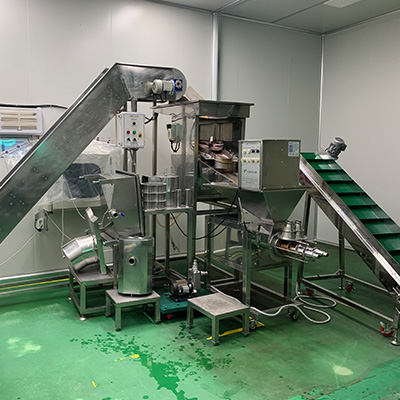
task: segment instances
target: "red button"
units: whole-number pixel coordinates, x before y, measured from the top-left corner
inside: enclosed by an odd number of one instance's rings
[[[130,131],[129,130],[125,133],[130,134]]]

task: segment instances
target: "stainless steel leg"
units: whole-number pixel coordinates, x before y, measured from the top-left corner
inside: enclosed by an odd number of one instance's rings
[[[111,317],[111,301],[109,297],[109,296],[106,295],[106,307],[105,316],[108,317],[106,318]]]
[[[243,323],[242,321],[243,334],[244,336],[248,336],[249,334],[249,310],[247,310],[247,311],[243,313]]]
[[[205,261],[205,271],[207,271],[207,274],[205,276],[205,286],[207,290],[210,290],[211,280],[211,257],[213,250],[213,241],[210,234],[212,228],[212,224],[209,216],[207,216],[205,221],[206,227],[206,234],[207,236],[205,246],[205,254],[206,252]]]
[[[243,281],[242,286],[242,302],[247,305],[250,305],[251,295],[251,261],[252,263],[251,254],[251,239],[246,229],[243,233],[243,241],[244,239],[243,248],[243,261],[242,259],[243,267],[243,272],[242,277]]]
[[[188,269],[191,265],[192,266],[195,255],[195,245],[196,223],[196,217],[195,212],[192,210],[187,213],[187,247]]]
[[[165,214],[165,271],[166,275],[170,275],[170,214]]]
[[[84,318],[86,313],[86,309],[87,305],[86,304],[86,287],[84,283],[80,284],[80,312],[82,317]]]
[[[297,291],[296,295],[300,294],[301,292],[301,284],[302,280],[304,277],[304,263],[299,261],[298,263],[297,280]]]
[[[396,346],[400,346],[399,336],[400,320],[400,310],[397,308],[396,307],[395,314],[393,319],[394,337],[392,341],[390,343]]]
[[[343,235],[339,232],[339,265],[340,281],[340,285],[339,289],[343,290],[344,289],[344,285],[345,265],[345,240]]]
[[[121,316],[122,312],[121,307],[120,307],[117,305],[115,305],[115,329],[116,331],[120,331],[122,328],[121,320]]]
[[[187,309],[187,325],[186,323],[187,328],[192,328],[193,326],[193,309],[189,303],[188,302]]]
[[[284,275],[283,292],[285,302],[287,302],[288,298],[288,275],[289,277],[288,265],[284,266]]]
[[[229,256],[231,238],[232,231],[230,227],[229,226],[226,230],[226,234],[225,249],[225,257],[228,261],[230,258]]]
[[[69,271],[68,273],[69,279],[68,283],[69,287],[70,299],[72,300],[74,293],[74,278],[70,270]]]
[[[114,244],[112,248],[113,250],[113,279],[114,277],[113,288],[115,288],[116,290],[118,283],[118,270],[117,272],[118,266],[118,254],[119,256],[118,248],[118,244]]]
[[[309,222],[310,218],[311,198],[310,194],[307,191],[305,195],[305,200],[303,218],[303,223],[304,235],[307,236],[308,234]]]
[[[154,305],[155,309],[155,323],[157,324],[161,322],[161,311],[160,313],[161,306],[161,302],[159,298],[155,303]]]
[[[212,342],[214,345],[218,345],[219,343],[219,320],[217,317],[213,317],[212,320]]]
[[[151,236],[153,236],[154,240],[154,250],[155,258],[157,255],[157,241],[156,237],[157,233],[157,225],[156,221],[157,215],[152,215],[151,218],[151,227],[152,225],[151,232]]]
[[[289,264],[284,267],[284,285],[283,292],[285,301],[288,302],[291,300],[292,296],[292,263],[290,260]]]

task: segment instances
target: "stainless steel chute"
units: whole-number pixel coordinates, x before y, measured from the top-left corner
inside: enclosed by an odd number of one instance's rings
[[[151,100],[153,96],[152,86],[154,81],[158,80],[174,82],[176,86],[176,91],[164,93],[167,100],[177,100],[182,97],[186,89],[186,79],[180,71],[174,68],[133,65],[116,63],[109,69],[105,69],[47,132],[43,136],[40,140],[19,162],[0,183],[0,244],[29,211],[113,117],[130,99],[143,100]]]

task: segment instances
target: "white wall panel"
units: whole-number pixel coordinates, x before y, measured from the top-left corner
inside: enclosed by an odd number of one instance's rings
[[[229,18],[222,18],[221,32],[220,99],[252,102],[256,104],[251,110],[251,116],[247,126],[247,138],[297,138],[302,140],[302,150],[311,151],[316,149],[318,133],[318,118],[320,71],[320,55],[321,39],[317,36]]]
[[[29,84],[30,80],[29,57],[29,40],[27,0],[2,0],[0,3],[0,32],[1,42],[0,47],[1,51],[0,80],[0,102],[15,102],[29,98]]]
[[[396,14],[360,26],[327,36],[325,44],[322,127],[322,144],[325,148],[334,136],[342,136],[348,144],[347,150],[340,155],[339,163],[366,192],[399,224],[400,220],[400,211],[399,207],[400,189],[398,182],[400,135],[400,115],[399,111],[400,81],[399,77],[400,65],[400,15]],[[320,237],[324,240],[336,242],[336,232],[322,219],[318,231]]]

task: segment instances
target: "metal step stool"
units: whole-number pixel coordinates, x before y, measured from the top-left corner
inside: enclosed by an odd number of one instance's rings
[[[122,295],[118,293],[117,289],[114,289],[106,291],[106,310],[105,314],[107,318],[111,316],[111,306],[114,305],[115,307],[115,327],[116,331],[120,331],[122,329],[121,318],[122,308],[135,306],[142,305],[146,305],[152,303],[154,304],[155,314],[154,322],[158,324],[161,322],[160,311],[160,296],[153,290],[151,294],[144,296],[136,296]]]
[[[243,336],[249,336],[249,306],[244,305],[239,301],[229,296],[220,293],[216,293],[187,300],[187,328],[191,328],[193,325],[193,310],[196,310],[210,318],[212,322],[212,341],[214,345],[219,345],[219,320],[227,318],[242,315]]]

